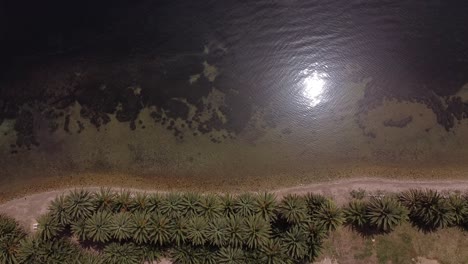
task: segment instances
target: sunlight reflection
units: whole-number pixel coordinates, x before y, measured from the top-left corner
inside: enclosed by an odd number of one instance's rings
[[[302,92],[304,97],[307,99],[310,106],[313,107],[317,106],[322,100],[322,96],[324,91],[324,86],[326,82],[324,78],[325,77],[323,74],[319,74],[316,70],[311,75],[307,76],[303,81],[303,88]]]

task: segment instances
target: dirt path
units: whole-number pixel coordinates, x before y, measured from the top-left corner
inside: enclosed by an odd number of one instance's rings
[[[451,191],[458,190],[464,192],[468,191],[468,180],[464,181],[456,180],[450,181],[446,180],[442,181],[408,181],[368,178],[361,178],[357,179],[352,179],[330,182],[326,182],[280,189],[271,191],[281,197],[290,193],[303,194],[310,192],[322,194],[326,196],[334,198],[337,203],[342,204],[346,202],[349,198],[349,194],[351,190],[363,189],[369,192],[375,192],[380,190],[386,192],[396,192],[412,188],[428,188],[443,191]],[[62,189],[58,190],[45,192],[30,195],[0,204],[0,212],[13,217],[28,229],[31,229],[33,224],[38,216],[45,213],[50,202],[56,197],[71,190],[72,189]],[[91,191],[99,190],[98,186],[85,188]],[[135,189],[128,189],[131,191],[142,191]],[[122,188],[114,188],[119,191]]]

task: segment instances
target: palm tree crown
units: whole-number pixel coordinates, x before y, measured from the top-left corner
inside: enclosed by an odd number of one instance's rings
[[[112,238],[111,228],[112,216],[109,212],[103,211],[101,212],[97,212],[85,221],[86,238],[90,239],[95,242],[99,242],[103,243],[108,241]]]
[[[88,218],[93,214],[94,210],[93,198],[90,192],[82,189],[76,190],[71,191],[69,195],[66,196],[66,200],[65,207],[67,213],[72,221],[79,219]]]
[[[374,198],[370,200],[367,212],[367,216],[369,223],[384,232],[388,232],[393,230],[397,226],[403,222],[407,220],[408,214],[406,208],[394,199],[388,197],[384,197],[383,199]]]
[[[307,218],[307,210],[306,203],[303,197],[293,194],[289,194],[283,198],[278,208],[280,215],[287,220],[290,224],[295,224],[299,223]]]

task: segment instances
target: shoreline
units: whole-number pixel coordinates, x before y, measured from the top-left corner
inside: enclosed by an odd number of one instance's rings
[[[397,192],[413,188],[422,189],[432,189],[440,191],[455,191],[468,192],[468,180],[395,180],[383,178],[369,177],[363,177],[361,178],[356,178],[322,182],[310,184],[302,184],[295,186],[275,189],[266,191],[273,193],[279,198],[291,193],[302,195],[311,192],[323,195],[334,199],[337,204],[344,204],[349,200],[351,190],[363,189],[368,192],[375,192],[379,191],[388,192]],[[63,188],[30,194],[25,196],[0,203],[0,213],[13,217],[27,230],[31,231],[36,218],[46,212],[50,202],[58,196],[74,189],[85,189],[91,191],[99,190],[101,187],[93,186],[85,187],[75,186],[77,187]],[[104,186],[103,187],[108,187],[116,191],[124,190],[128,190],[132,192],[161,193],[172,191],[168,189],[146,189]],[[202,193],[228,193],[222,191],[214,192],[207,191]],[[246,192],[250,191],[234,191],[233,194]]]

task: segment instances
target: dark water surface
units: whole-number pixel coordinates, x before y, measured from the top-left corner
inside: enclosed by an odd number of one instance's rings
[[[200,186],[204,184],[239,186],[251,179],[262,182],[291,184],[338,177],[398,175],[456,177],[464,174],[468,158],[468,85],[468,4],[454,4],[442,1],[303,1],[299,0],[219,1],[138,1],[33,2],[5,1],[0,6],[0,36],[3,40],[0,87],[0,162],[4,170],[1,180],[6,184],[21,186],[33,178],[47,186],[63,181],[76,184],[94,184],[98,175],[109,174],[107,182],[114,184],[137,184],[132,180],[159,182],[171,180],[168,186]],[[116,175],[134,175],[118,180]]]

